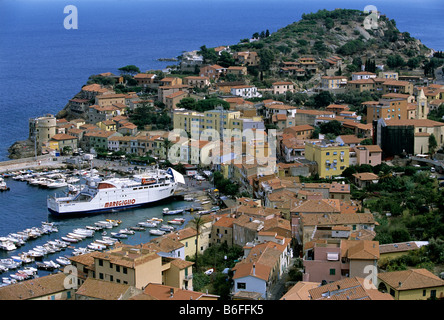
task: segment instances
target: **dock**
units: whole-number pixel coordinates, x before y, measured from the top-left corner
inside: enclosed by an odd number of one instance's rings
[[[10,172],[22,170],[51,168],[52,169],[61,168],[65,168],[66,164],[62,162],[67,158],[65,157],[53,157],[45,155],[46,156],[42,156],[27,158],[5,161],[0,162],[0,173]]]

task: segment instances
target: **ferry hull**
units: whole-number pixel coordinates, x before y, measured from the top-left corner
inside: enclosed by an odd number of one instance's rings
[[[56,217],[61,217],[87,215],[98,213],[113,212],[120,211],[143,206],[173,197],[178,184],[182,182],[181,175],[170,168],[167,172],[162,175],[159,171],[157,177],[160,177],[158,181],[146,179],[145,176],[134,176],[138,179],[118,178],[101,181],[97,185],[91,184],[86,186],[76,194],[63,197],[49,197],[47,201],[47,207],[49,212]]]

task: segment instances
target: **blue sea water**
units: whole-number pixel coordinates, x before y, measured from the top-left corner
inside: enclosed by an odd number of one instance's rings
[[[395,0],[391,1],[331,0],[307,1],[289,0],[141,0],[1,0],[0,5],[0,161],[7,160],[7,149],[13,142],[28,138],[28,118],[59,112],[70,98],[78,92],[90,75],[105,72],[118,73],[118,68],[128,64],[137,65],[141,70],[162,69],[171,63],[157,61],[158,58],[176,57],[184,51],[196,50],[203,45],[209,47],[234,44],[256,32],[268,29],[273,32],[299,19],[303,13],[315,12],[320,9],[350,8],[363,10],[366,5],[374,5],[391,19],[395,19],[401,32],[407,31],[426,45],[436,50],[444,50],[444,39],[442,29],[442,18],[444,11],[442,0]],[[46,197],[49,192],[31,187],[26,184],[8,179],[12,191],[0,194],[0,236],[35,226],[48,219],[46,208]],[[123,227],[134,225],[146,218],[159,215],[161,210],[159,206],[106,215],[64,220],[60,222],[60,236],[72,230],[109,217],[124,220]],[[75,5],[78,10],[78,30],[66,30],[62,24],[66,16],[63,12],[66,5]],[[139,233],[126,243],[136,244],[149,240]],[[46,242],[48,237],[33,241],[30,247]],[[179,206],[179,202],[170,206]]]

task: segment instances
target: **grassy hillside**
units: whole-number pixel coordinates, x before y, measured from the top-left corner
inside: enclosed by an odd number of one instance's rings
[[[256,50],[261,55],[272,55],[274,61],[291,61],[303,56],[311,55],[320,58],[325,58],[332,55],[339,55],[347,60],[351,60],[356,57],[364,57],[374,60],[378,63],[385,63],[390,55],[399,55],[406,61],[414,57],[422,58],[430,53],[430,49],[425,46],[418,40],[410,36],[408,32],[401,33],[397,28],[395,20],[390,20],[382,14],[378,20],[378,27],[368,30],[364,28],[364,19],[368,14],[358,10],[342,9],[337,9],[332,11],[321,10],[316,13],[303,14],[302,19],[278,30],[267,37],[263,37],[259,41],[240,43],[231,47],[234,51],[249,50]]]

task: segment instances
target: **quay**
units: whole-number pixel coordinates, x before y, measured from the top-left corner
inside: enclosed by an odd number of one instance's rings
[[[67,164],[62,162],[67,158],[65,157],[55,157],[44,155],[46,156],[41,156],[28,158],[24,158],[13,160],[4,161],[0,162],[0,173],[12,172],[14,171],[36,169],[43,169],[47,168],[54,169],[59,169],[66,168]]]

